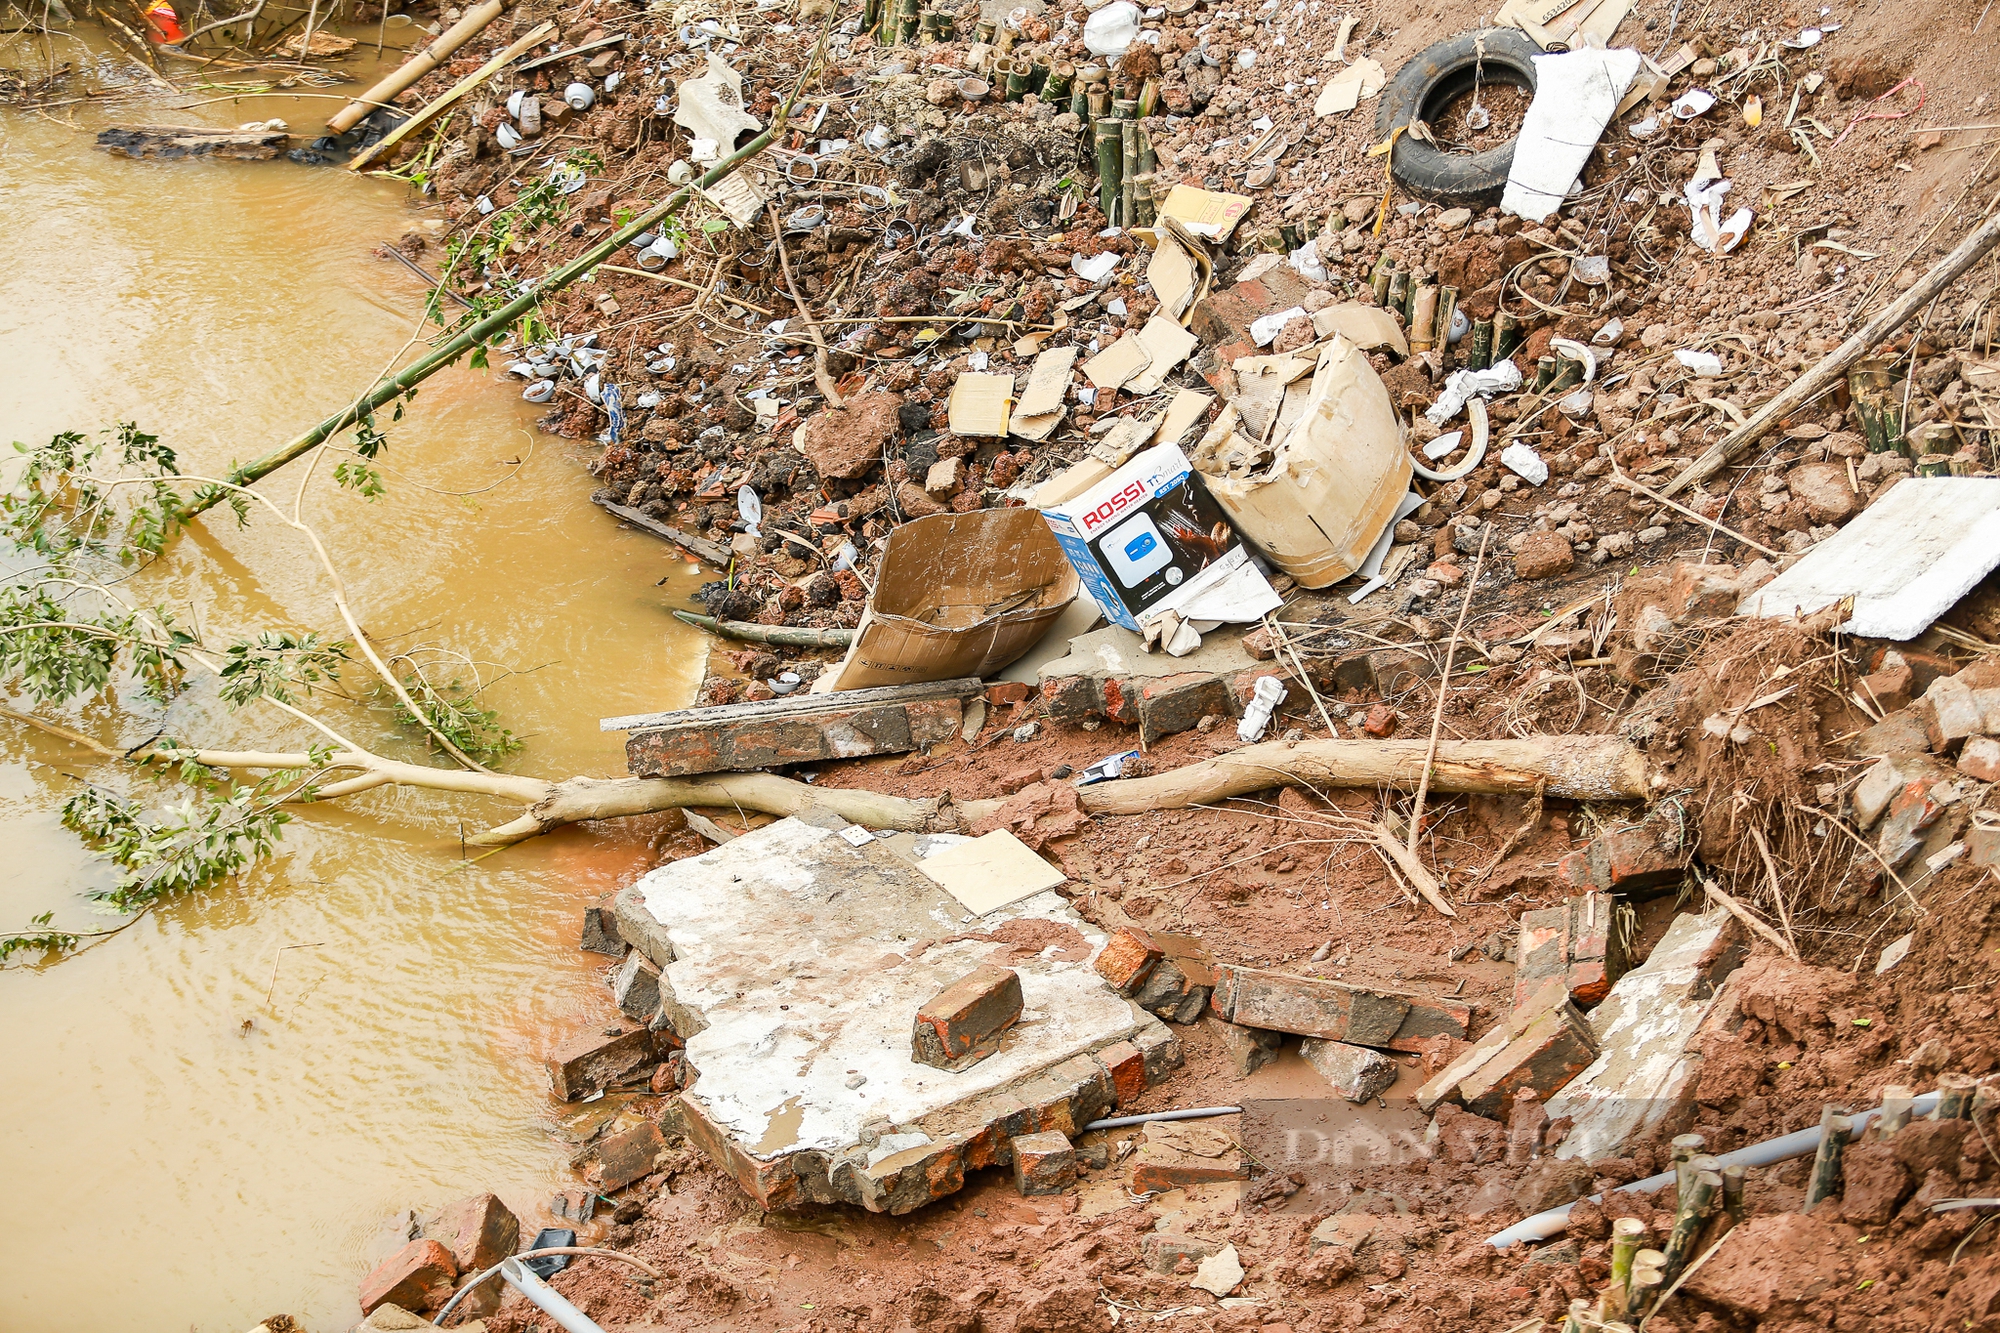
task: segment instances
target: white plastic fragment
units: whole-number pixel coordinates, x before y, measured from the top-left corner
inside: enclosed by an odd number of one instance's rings
[[[1083,35],[1086,48],[1094,55],[1114,59],[1125,54],[1139,35],[1141,20],[1140,8],[1126,0],[1115,0],[1094,12],[1085,23]]]
[[[1108,251],[1094,256],[1072,255],[1072,269],[1086,281],[1094,284],[1104,281],[1119,265],[1120,257],[1117,253]]]
[[[1433,425],[1440,427],[1457,415],[1468,399],[1474,396],[1489,397],[1496,393],[1510,392],[1519,388],[1523,382],[1519,368],[1511,359],[1501,361],[1490,369],[1480,370],[1460,369],[1448,378],[1437,402],[1424,413]]]
[[[1285,701],[1288,692],[1276,676],[1262,676],[1257,679],[1252,699],[1246,707],[1237,729],[1238,739],[1246,743],[1254,743],[1262,738],[1269,725],[1276,707]]]
[[[737,506],[740,518],[747,524],[746,534],[753,537],[761,537],[760,526],[763,510],[761,501],[757,494],[747,484],[739,487],[737,495]]]
[[[1703,115],[1715,105],[1716,97],[1705,89],[1691,89],[1672,104],[1672,111],[1677,118],[1687,120]]]
[[[1723,367],[1720,358],[1712,353],[1682,349],[1677,349],[1674,354],[1678,362],[1697,376],[1707,378],[1721,375]]]
[[[1260,347],[1269,346],[1292,319],[1306,316],[1307,312],[1299,305],[1261,316],[1251,322],[1250,330],[1254,343]]]
[[[1457,449],[1464,436],[1463,429],[1438,435],[1422,446],[1422,451],[1427,460],[1435,461],[1448,455]]]
[[[1733,185],[1727,178],[1702,176],[1698,167],[1697,176],[1684,187],[1684,199],[1692,212],[1691,238],[1703,249],[1716,254],[1727,254],[1740,244],[1753,222],[1753,214],[1749,208],[1739,208],[1725,220],[1721,216],[1725,197]]]
[[[1532,485],[1540,486],[1546,483],[1550,475],[1547,463],[1532,447],[1516,440],[1500,453],[1500,462]]]

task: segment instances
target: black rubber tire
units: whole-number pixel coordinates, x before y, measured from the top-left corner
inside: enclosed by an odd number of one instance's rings
[[[1532,57],[1541,51],[1525,33],[1513,28],[1495,28],[1460,35],[1427,48],[1399,69],[1379,95],[1376,116],[1377,142],[1387,139],[1393,130],[1414,120],[1428,121],[1451,100],[1472,88],[1476,77],[1487,84],[1511,84],[1535,92],[1536,78]],[[1399,138],[1391,158],[1391,175],[1400,188],[1422,200],[1479,210],[1499,205],[1515,151],[1515,139],[1475,155],[1448,154],[1428,143],[1405,136]]]

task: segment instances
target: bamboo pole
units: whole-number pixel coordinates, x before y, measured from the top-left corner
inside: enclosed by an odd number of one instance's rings
[[[560,29],[552,22],[545,22],[509,46],[474,73],[461,80],[449,90],[428,104],[383,138],[359,152],[346,166],[349,171],[359,171],[378,158],[386,154],[410,135],[430,123],[464,96],[484,83],[507,64],[528,50],[558,33]]]
[[[1807,1191],[1801,1212],[1810,1213],[1816,1206],[1834,1193],[1842,1179],[1841,1168],[1844,1147],[1851,1131],[1851,1120],[1834,1105],[1823,1107],[1820,1141],[1815,1154]]]
[[[1804,405],[1835,384],[1849,369],[2000,243],[2000,212],[1995,212],[1903,294],[1688,467],[1663,488],[1670,496],[1711,476],[1762,438],[1783,416]]]
[[[377,107],[388,103],[446,60],[454,52],[477,35],[504,11],[504,0],[485,0],[434,40],[431,44],[357,99],[347,104],[326,122],[329,133],[339,135],[352,128]]]
[[[380,407],[509,327],[548,296],[568,286],[605,261],[639,235],[680,210],[697,192],[714,186],[768,146],[786,125],[782,114],[773,125],[695,181],[576,258],[546,275],[536,286],[464,330],[279,449],[233,470],[226,478],[235,485],[251,484],[304,454],[376,408]],[[226,493],[213,488],[195,495],[182,514],[190,519],[225,498]]]

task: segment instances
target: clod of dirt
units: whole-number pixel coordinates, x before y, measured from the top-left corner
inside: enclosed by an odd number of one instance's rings
[[[842,408],[822,411],[807,423],[801,443],[802,451],[823,477],[839,479],[859,478],[880,464],[886,444],[896,432],[903,403],[899,394],[876,390],[856,395]]]

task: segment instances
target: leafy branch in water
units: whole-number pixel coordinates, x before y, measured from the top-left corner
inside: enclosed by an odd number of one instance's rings
[[[503,757],[521,750],[523,742],[500,724],[498,711],[482,707],[477,701],[488,685],[478,680],[477,667],[464,655],[433,647],[418,647],[391,660],[410,697],[418,703],[426,730],[445,735],[462,750],[483,760]],[[416,721],[405,707],[397,706],[398,721],[407,725]],[[442,663],[455,673],[443,681],[432,679]],[[456,672],[461,669],[470,670],[474,682],[468,685]]]
[[[45,954],[62,954],[74,949],[84,936],[78,933],[58,930],[52,927],[53,911],[48,911],[30,918],[30,930],[0,933],[0,965],[17,953],[33,951]]]

